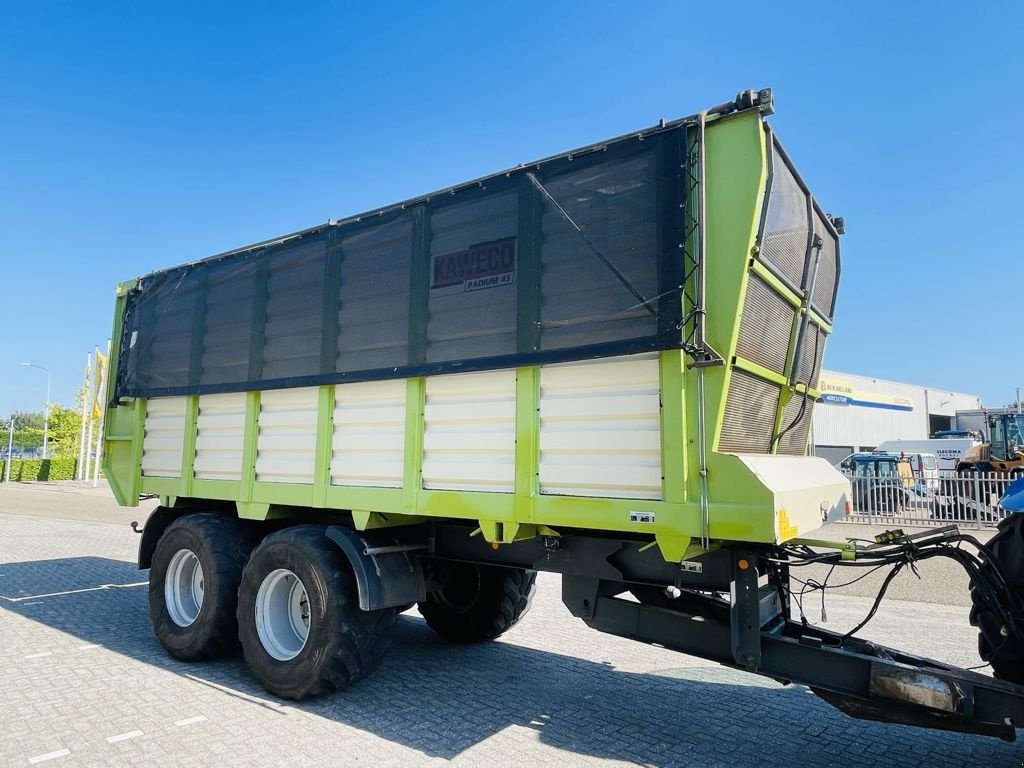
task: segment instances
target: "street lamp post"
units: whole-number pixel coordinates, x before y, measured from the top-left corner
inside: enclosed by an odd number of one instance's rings
[[[36,368],[45,371],[47,375],[47,382],[46,399],[44,403],[44,424],[43,447],[43,452],[42,459],[48,458],[48,421],[50,402],[50,392],[51,376],[50,371],[47,367],[40,366],[30,362],[23,362],[21,366]]]

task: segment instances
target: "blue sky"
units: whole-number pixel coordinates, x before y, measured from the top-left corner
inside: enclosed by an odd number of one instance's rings
[[[981,394],[987,405],[1003,405],[1024,382],[1024,351],[1019,344],[1024,297],[1019,240],[1024,176],[1021,31],[1024,3],[813,3],[391,3],[351,10],[343,3],[111,4],[107,3],[4,3],[0,18],[0,214],[4,344],[0,345],[0,413],[42,407],[46,375],[19,365],[25,359],[53,369],[53,402],[73,402],[87,352],[110,335],[113,289],[120,280],[398,200],[726,101],[741,89],[772,87],[776,95],[775,128],[825,209],[845,216],[844,267],[834,334],[825,360],[829,368]]]

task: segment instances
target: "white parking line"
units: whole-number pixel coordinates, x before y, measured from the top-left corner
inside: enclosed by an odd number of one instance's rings
[[[56,597],[81,594],[91,592],[115,589],[130,588],[134,588],[148,585],[148,581],[123,584],[105,584],[86,588],[70,590],[59,592],[41,594],[18,597],[11,597],[0,594],[0,600],[15,603],[23,603],[27,601]]]
[[[177,721],[175,721],[174,725],[180,727],[186,726],[199,723],[208,720],[205,716],[200,715],[189,718]]]
[[[29,764],[36,764],[55,759],[69,755],[70,751],[68,748],[55,751],[39,755],[29,758]]]
[[[240,692],[228,686],[222,685],[205,679],[192,674],[186,673],[184,676],[189,679],[210,687],[237,698],[248,701],[284,714],[289,712],[291,709],[282,703]]]
[[[107,737],[106,741],[111,744],[135,738],[144,734],[141,730],[136,730],[127,732]]]
[[[79,646],[77,650],[84,651],[96,649],[102,647],[97,644],[90,644],[88,645]]]
[[[26,659],[34,659],[41,658],[53,655],[53,652],[39,652],[41,653],[30,654],[23,657]]]

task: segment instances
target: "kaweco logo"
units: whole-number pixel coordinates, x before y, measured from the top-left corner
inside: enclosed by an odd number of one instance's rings
[[[473,245],[464,250],[433,256],[430,288],[433,294],[459,293],[513,284],[515,280],[516,250],[517,239],[513,237]]]

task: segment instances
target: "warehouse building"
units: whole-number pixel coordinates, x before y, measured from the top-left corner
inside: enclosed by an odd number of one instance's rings
[[[822,369],[818,387],[823,399],[813,410],[811,445],[815,454],[835,463],[855,451],[872,450],[884,441],[898,439],[926,439],[937,430],[952,428],[957,411],[981,409],[980,396],[891,381]]]

